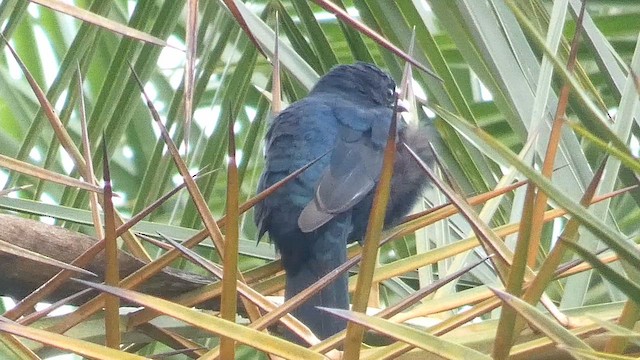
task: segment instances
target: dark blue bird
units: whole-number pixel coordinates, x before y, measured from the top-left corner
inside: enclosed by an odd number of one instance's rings
[[[392,119],[395,99],[395,84],[389,75],[371,64],[338,65],[319,80],[308,96],[292,104],[273,119],[265,139],[265,167],[259,183],[258,191],[262,191],[325,153],[330,153],[255,207],[255,219],[261,238],[266,231],[279,250],[286,273],[285,299],[292,297],[347,260],[346,243],[361,239],[366,229],[376,184],[380,175],[384,149]],[[410,210],[426,181],[425,176],[407,151],[400,144],[404,141],[425,160],[429,157],[428,144],[424,136],[403,123],[399,123],[397,152],[385,225],[394,225]],[[308,327],[322,340],[344,329],[347,323],[314,308],[318,306],[349,309],[348,280],[346,275],[338,279],[292,313]]]

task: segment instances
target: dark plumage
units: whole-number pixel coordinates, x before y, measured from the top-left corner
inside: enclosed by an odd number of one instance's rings
[[[279,251],[287,274],[285,297],[289,298],[304,289],[329,272],[346,261],[346,243],[361,239],[366,229],[375,187],[380,175],[383,153],[393,112],[395,82],[384,72],[371,64],[338,65],[319,80],[308,96],[292,104],[273,120],[266,136],[266,163],[259,185],[258,192],[265,189],[328,151],[329,154],[255,207],[255,218],[260,237],[267,232]],[[426,182],[425,176],[409,153],[400,144],[405,142],[426,160],[429,156],[427,138],[400,122],[398,128],[398,144],[390,197],[386,218],[386,226],[394,225],[409,211]],[[347,285],[347,276],[342,276],[292,313],[306,324],[319,338],[325,338],[345,328],[346,323],[315,308],[321,306],[347,309],[349,305]]]

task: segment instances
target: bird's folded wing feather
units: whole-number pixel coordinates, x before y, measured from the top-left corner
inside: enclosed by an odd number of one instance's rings
[[[329,167],[325,170],[316,188],[315,197],[303,210],[298,220],[298,225],[303,232],[312,232],[332,219],[334,215],[347,211],[363,199],[373,188],[379,177],[381,169],[383,156],[383,141],[379,134],[388,132],[388,126],[384,118],[388,116],[390,124],[391,111],[352,111],[350,118],[346,119],[343,112],[336,111],[339,127]]]

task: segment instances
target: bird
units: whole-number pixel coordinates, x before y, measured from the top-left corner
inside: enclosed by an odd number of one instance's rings
[[[255,206],[254,218],[258,231],[258,241],[267,233],[279,252],[286,275],[285,299],[291,298],[346,261],[348,243],[362,239],[367,226],[375,189],[380,176],[384,152],[396,102],[396,85],[391,76],[373,64],[359,62],[352,64],[335,66],[321,78],[305,97],[293,103],[272,119],[265,137],[265,165],[258,184],[259,193],[319,157],[315,163]],[[427,184],[426,176],[406,149],[400,144],[405,143],[429,164],[432,159],[427,137],[416,128],[399,121],[397,129],[397,149],[384,227],[396,225],[410,210]],[[293,315],[310,328],[318,338],[324,339],[346,328],[346,321],[326,314],[316,306],[349,309],[348,275],[344,274],[293,311]]]

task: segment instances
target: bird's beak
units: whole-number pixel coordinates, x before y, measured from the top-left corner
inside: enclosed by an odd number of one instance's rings
[[[408,111],[408,103],[401,97],[401,93],[398,91],[397,90],[395,94],[398,100],[397,103],[397,112],[404,112]]]

